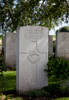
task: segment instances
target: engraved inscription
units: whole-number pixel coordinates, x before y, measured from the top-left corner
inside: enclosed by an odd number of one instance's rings
[[[45,54],[47,52],[40,52],[38,44],[38,40],[44,37],[44,34],[43,29],[33,29],[35,30],[31,29],[27,29],[25,32],[24,37],[34,43],[35,47],[35,50],[31,50],[27,52],[25,51],[21,52],[24,54],[28,54],[28,57],[27,58],[30,63],[33,64],[37,63],[40,59],[40,54]]]
[[[37,41],[37,40],[42,38],[44,35],[44,34],[41,30],[41,32],[38,30],[33,30],[35,31],[31,30],[27,30],[29,31],[26,31],[25,35],[24,35],[26,39],[28,39],[32,41]]]
[[[25,51],[21,53],[25,54],[29,54],[29,56],[27,58],[31,64],[35,64],[36,63],[40,60],[40,54],[44,54],[45,56],[46,52],[40,52],[39,48],[38,50],[38,45],[37,41],[31,41],[34,42],[36,46],[35,47],[35,51],[33,50],[34,51],[30,50],[29,52],[25,52]]]
[[[37,53],[35,52],[31,52],[33,53],[29,54],[29,56],[27,57],[31,64],[33,64],[37,63],[40,59],[40,55]]]

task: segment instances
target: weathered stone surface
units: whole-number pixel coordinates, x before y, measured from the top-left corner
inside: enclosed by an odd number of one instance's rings
[[[17,47],[16,51],[17,50],[16,54],[17,58],[16,56],[17,60],[16,67],[16,87],[17,91],[21,94],[24,92],[35,89],[39,89],[43,87],[48,85],[48,77],[46,72],[44,72],[44,70],[47,66],[46,65],[48,61],[48,28],[37,26],[28,26],[24,27],[20,27],[17,32],[17,39],[16,41]]]
[[[53,54],[53,40],[52,35],[47,36],[49,37],[49,45],[48,43],[49,47],[49,56],[52,56]]]
[[[4,50],[5,63],[7,67],[15,67],[16,65],[16,33],[14,33],[8,32],[4,38],[5,43],[4,44],[4,48],[3,46]]]
[[[69,58],[69,32],[58,32],[57,34],[56,47],[56,55],[60,57],[62,57]]]

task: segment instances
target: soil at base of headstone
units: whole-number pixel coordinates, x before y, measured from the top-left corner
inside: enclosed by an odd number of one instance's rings
[[[44,97],[39,97],[35,98],[31,97],[24,97],[23,100],[54,100],[52,98]]]
[[[56,94],[51,95],[53,96],[48,97],[46,96],[42,97],[38,97],[32,96],[34,97],[30,96],[24,96],[26,95],[18,96],[18,93],[17,95],[16,90],[12,91],[6,91],[2,93],[7,96],[8,95],[12,95],[13,98],[19,97],[23,98],[20,100],[54,100],[55,98],[64,97],[69,97],[69,92],[63,93],[59,93],[59,92]]]
[[[18,96],[18,93],[17,95],[16,90],[12,91],[6,91],[2,93],[7,96],[8,95],[12,95],[13,98],[19,97],[23,98],[20,100],[53,100],[53,98],[51,97],[45,97],[47,96],[43,97],[36,97],[28,96],[22,95],[24,96]]]

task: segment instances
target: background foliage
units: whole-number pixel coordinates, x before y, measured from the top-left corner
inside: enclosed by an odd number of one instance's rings
[[[57,81],[60,80],[58,81],[62,80],[66,80],[68,78],[69,74],[69,60],[67,60],[64,58],[54,57],[50,57],[48,63],[48,76],[49,78],[52,77],[52,80],[56,81],[55,80]],[[46,69],[46,71],[47,71],[47,70]]]
[[[30,25],[38,24],[44,26],[46,26],[50,28],[54,26],[54,22],[56,24],[58,24],[58,19],[61,18],[59,19],[64,20],[65,18],[66,22],[68,22],[69,12],[69,0],[0,0],[0,25],[3,30],[5,31],[9,30],[7,31],[12,31],[17,30],[15,29],[19,26]]]

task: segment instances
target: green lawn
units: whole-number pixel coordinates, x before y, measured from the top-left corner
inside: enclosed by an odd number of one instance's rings
[[[2,35],[0,35],[0,40],[2,40]]]
[[[0,96],[0,100],[22,100],[22,98],[18,97],[13,97],[13,94],[5,95],[3,95],[3,92],[7,91],[11,92],[10,91],[16,90],[16,71],[6,71],[8,72],[4,72],[4,78],[0,76],[0,92],[1,92]],[[1,74],[1,73],[0,72],[0,74]]]
[[[54,100],[69,100],[69,97],[64,97],[66,98],[58,98]]]
[[[4,72],[4,78],[0,76],[0,92],[2,93],[6,91],[11,91],[16,90],[16,71],[6,71],[8,72]],[[28,94],[25,94],[25,96],[28,95],[29,96],[33,96],[37,97],[50,95],[46,90],[45,88],[45,90],[43,89],[39,90],[37,92],[37,90],[29,92]],[[21,98],[17,98],[15,99],[11,94],[6,97],[5,95],[0,95],[0,100],[1,100],[2,97],[6,98],[14,98],[14,100],[21,100]],[[51,91],[49,92],[51,93],[53,91],[57,90],[59,88],[53,87],[53,85],[48,88],[47,89]],[[59,98],[53,100],[69,100],[68,96],[67,98]],[[56,84],[56,82],[54,83],[55,82],[51,83],[53,82],[49,82],[49,86],[51,84]],[[59,85],[59,82],[58,83]],[[63,89],[62,90],[63,92]],[[10,99],[10,100],[11,100],[12,99]]]
[[[8,72],[4,72],[4,78],[0,76],[1,77],[0,80],[0,91],[10,91],[8,90],[12,91],[10,90],[16,90],[16,71],[6,71]]]
[[[56,35],[53,35],[53,38],[56,38]]]

